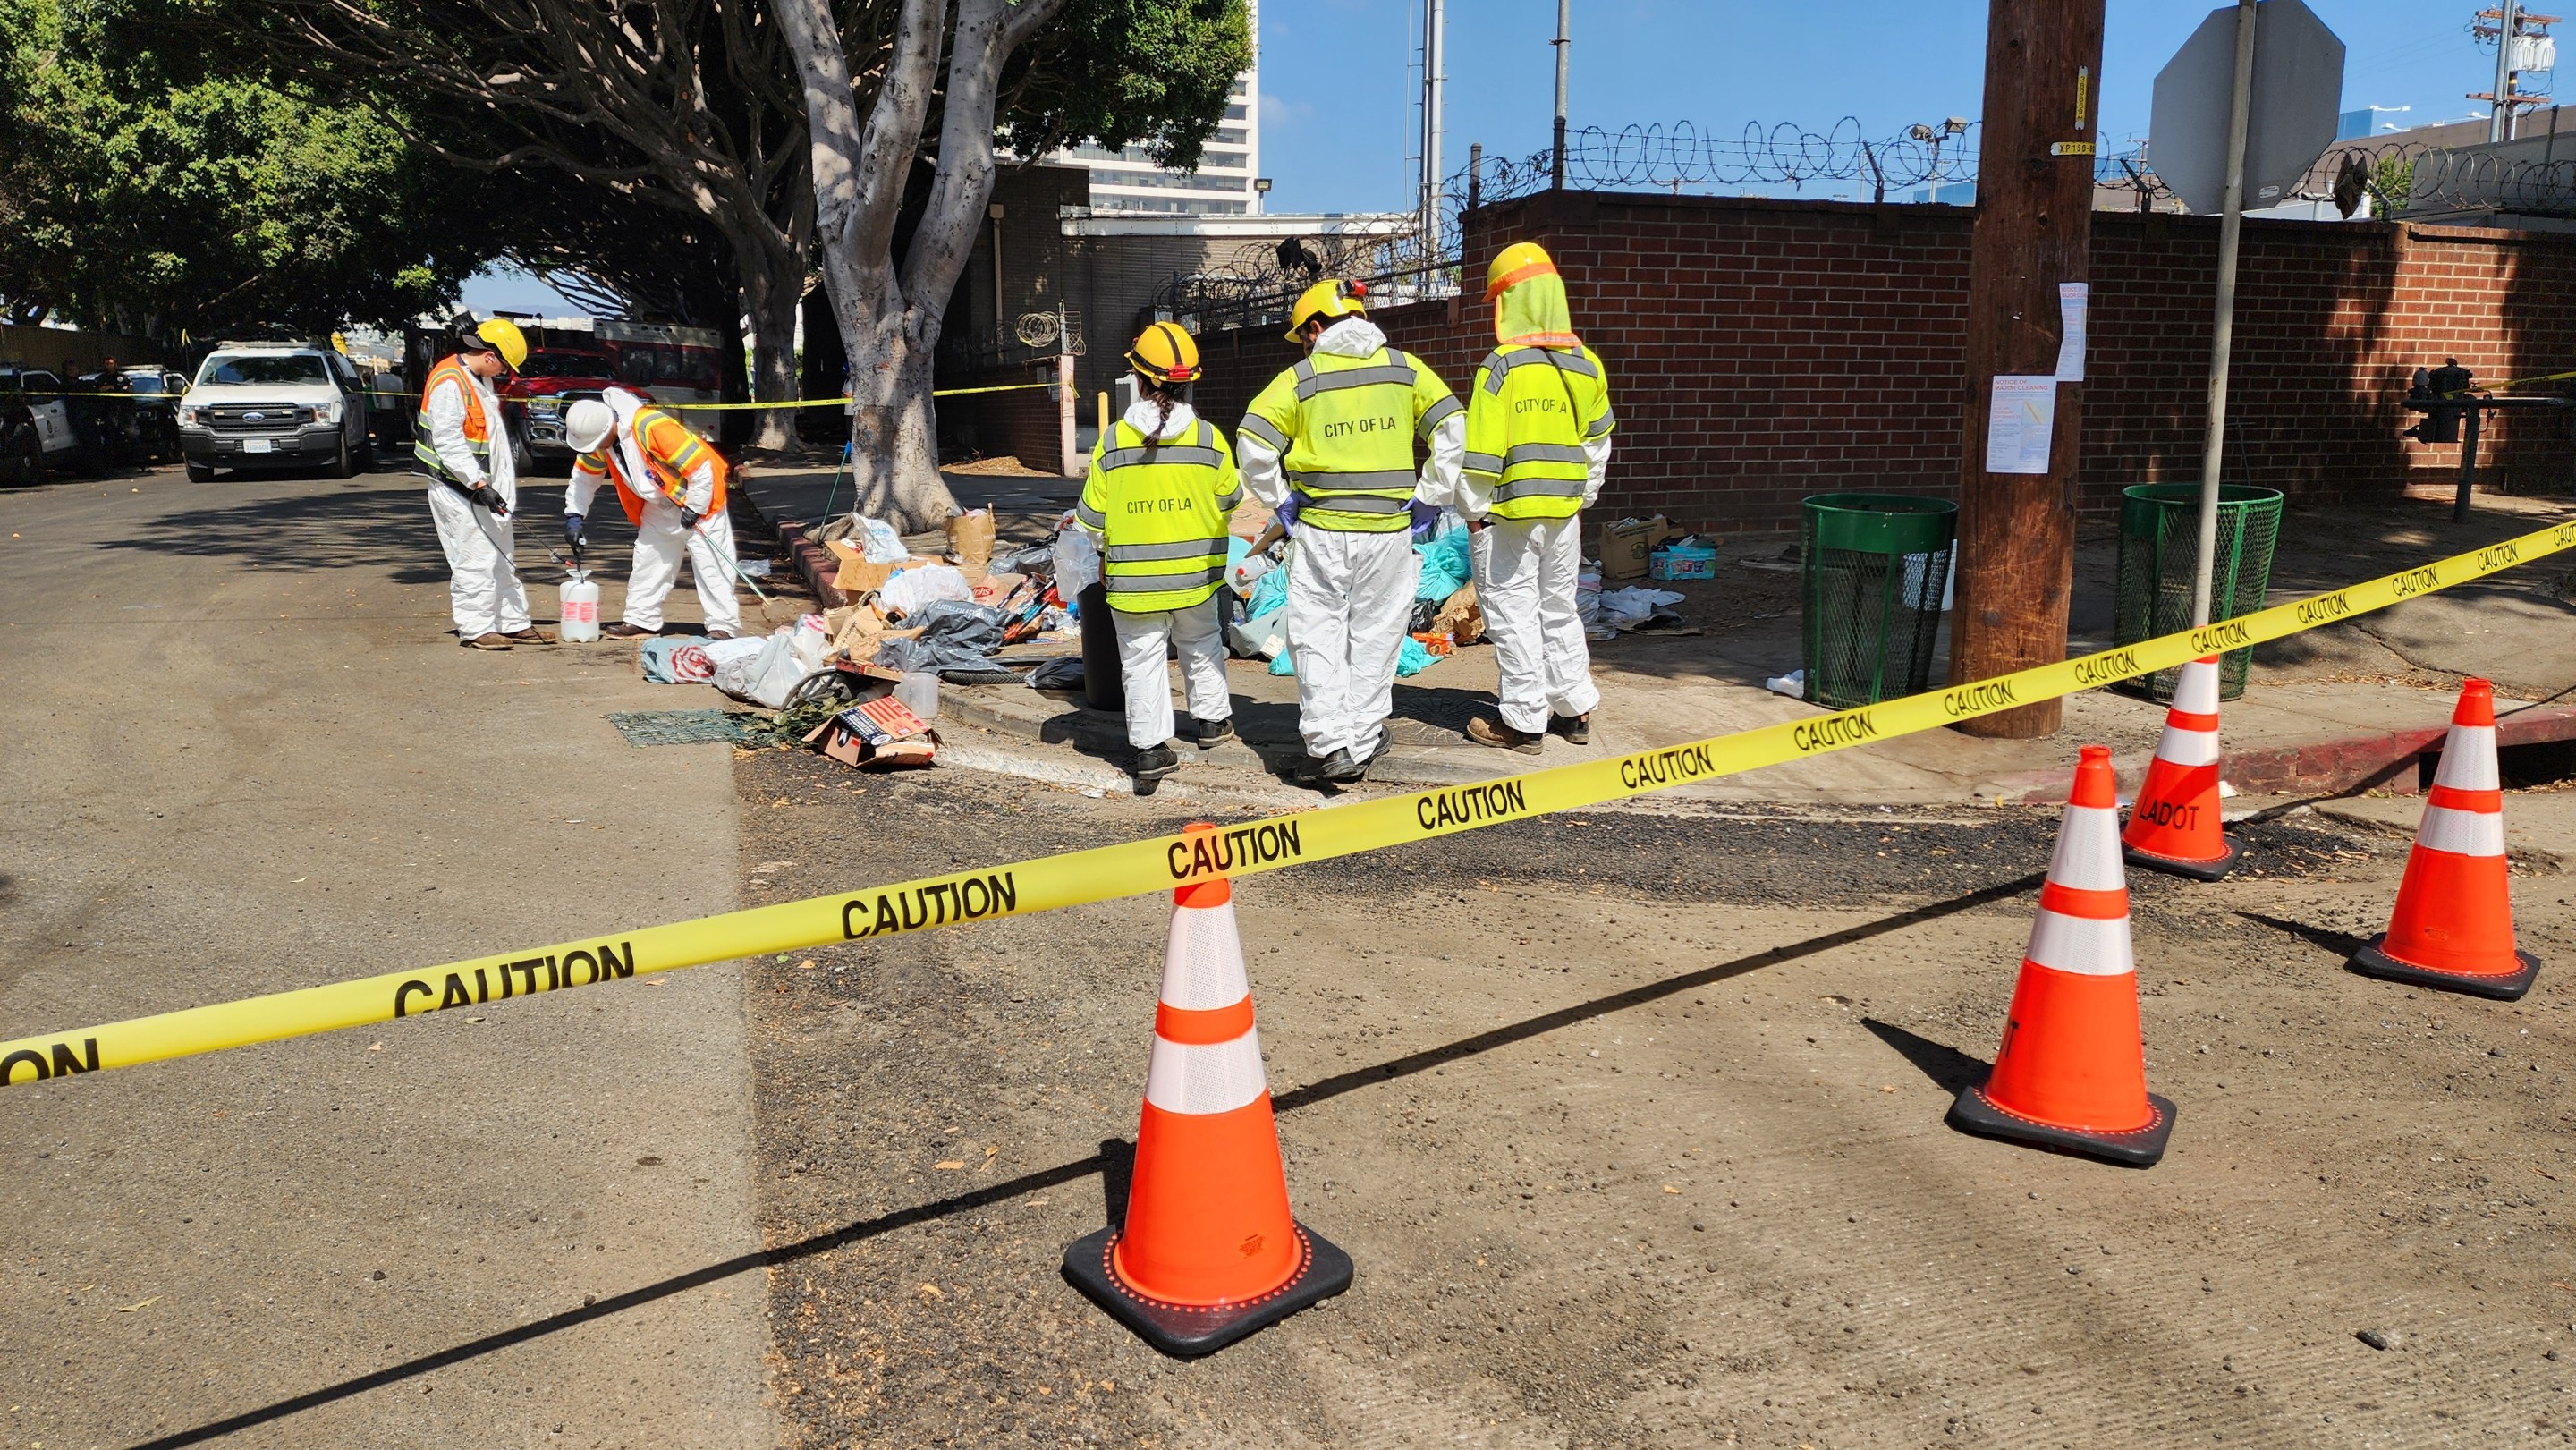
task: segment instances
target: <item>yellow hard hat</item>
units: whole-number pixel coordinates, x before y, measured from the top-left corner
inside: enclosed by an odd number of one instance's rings
[[[481,323],[473,329],[473,334],[497,353],[512,371],[516,372],[525,362],[529,349],[525,335],[515,323],[505,318],[494,318]]]
[[[1300,342],[1299,334],[1308,323],[1318,317],[1337,318],[1365,314],[1364,299],[1366,292],[1364,284],[1338,279],[1326,279],[1312,285],[1301,294],[1292,308],[1290,328],[1285,335],[1290,342]]]
[[[1505,247],[1490,264],[1485,299],[1490,303],[1511,285],[1535,276],[1556,274],[1557,270],[1550,255],[1536,243],[1522,242]]]
[[[1199,353],[1193,337],[1184,329],[1173,322],[1156,322],[1137,337],[1126,358],[1136,371],[1159,382],[1170,384],[1185,384],[1195,381],[1200,371]]]

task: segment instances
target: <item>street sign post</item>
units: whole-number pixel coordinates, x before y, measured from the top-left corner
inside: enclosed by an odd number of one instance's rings
[[[2334,140],[2341,97],[2344,44],[2299,0],[2240,0],[2235,6],[2211,12],[2158,75],[2153,90],[2148,156],[2158,176],[2193,212],[2220,214],[2221,226],[2199,520],[2199,563],[2195,582],[2193,624],[2209,623],[2237,264],[2243,207],[2249,196],[2260,206],[2279,201]]]

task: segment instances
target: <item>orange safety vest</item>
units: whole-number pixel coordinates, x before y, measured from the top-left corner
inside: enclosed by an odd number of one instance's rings
[[[713,487],[706,515],[720,514],[725,510],[728,470],[723,458],[677,418],[650,404],[637,408],[632,427],[649,473],[651,491],[684,508],[688,474],[703,461],[713,464]],[[584,456],[576,466],[593,473],[604,473],[614,484],[629,521],[640,524],[645,505],[644,490],[628,477],[614,432],[609,441],[593,454]]]
[[[433,366],[420,392],[421,406],[415,416],[415,458],[432,478],[450,478],[450,473],[438,455],[430,437],[430,426],[427,414],[428,401],[442,383],[454,383],[464,402],[463,434],[471,450],[487,460],[490,453],[490,421],[460,355],[451,355]]]

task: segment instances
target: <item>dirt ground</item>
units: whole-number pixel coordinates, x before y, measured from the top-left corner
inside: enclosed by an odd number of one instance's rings
[[[1353,1290],[1199,1363],[1164,1360],[1096,1310],[1059,1277],[1063,1246],[1117,1214],[1140,1095],[1168,903],[1156,896],[757,963],[750,972],[762,1232],[771,1249],[772,1392],[797,1445],[1508,1446],[2457,1445],[2568,1439],[2576,1317],[2567,1017],[2576,928],[2566,875],[2517,875],[2523,944],[2553,965],[2524,1003],[2506,1006],[2375,983],[2341,969],[2351,939],[2381,925],[2406,840],[2305,815],[2241,828],[2253,866],[2217,887],[2132,879],[2151,1081],[2180,1111],[2168,1158],[2144,1173],[1969,1138],[1942,1125],[1949,1098],[1990,1060],[2055,823],[2049,811],[1792,812],[1565,816],[1246,880],[1236,893],[1296,1212],[1358,1261]],[[1096,799],[970,771],[869,778],[806,755],[738,756],[744,905],[1174,828],[1169,804]],[[2507,812],[2576,822],[2576,791],[2513,795]]]

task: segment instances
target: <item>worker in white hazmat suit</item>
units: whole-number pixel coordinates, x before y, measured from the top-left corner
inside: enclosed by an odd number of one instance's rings
[[[524,363],[529,348],[519,327],[506,319],[492,319],[461,331],[459,351],[435,364],[424,382],[414,427],[416,471],[429,478],[428,503],[450,571],[451,612],[460,644],[483,650],[509,650],[515,643],[553,643],[552,635],[532,625],[526,590],[515,569],[512,515],[517,504],[513,450],[492,381]]]
[[[1469,524],[1477,597],[1497,659],[1499,720],[1472,720],[1465,733],[1478,743],[1538,755],[1551,728],[1574,743],[1587,743],[1599,693],[1589,674],[1587,637],[1577,610],[1577,576],[1582,563],[1579,511],[1595,503],[1605,478],[1614,423],[1605,365],[1573,332],[1565,287],[1550,256],[1534,243],[1519,243],[1500,251],[1490,266],[1486,300],[1494,304],[1498,348],[1480,365],[1467,407],[1465,458],[1456,503]]]
[[[1310,356],[1279,376],[1252,401],[1237,433],[1243,483],[1288,524],[1296,545],[1285,605],[1288,648],[1295,668],[1309,781],[1356,782],[1387,747],[1393,683],[1414,600],[1418,563],[1412,548],[1455,494],[1464,436],[1463,407],[1423,361],[1387,346],[1383,332],[1365,318],[1359,288],[1329,279],[1307,290],[1292,308],[1289,340],[1308,346]],[[1427,446],[1418,475],[1413,462],[1416,439]]]
[[[584,517],[602,479],[614,484],[620,504],[638,530],[621,621],[602,630],[602,635],[626,640],[661,632],[663,603],[676,584],[684,556],[691,563],[707,636],[716,639],[733,639],[742,628],[734,584],[737,568],[726,505],[727,467],[714,448],[672,414],[630,389],[610,386],[600,401],[578,400],[566,414],[567,441],[578,453],[566,497],[565,534],[577,548],[585,539]]]

